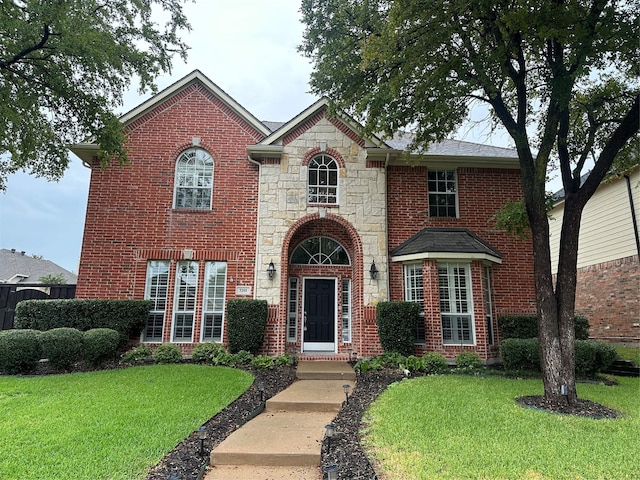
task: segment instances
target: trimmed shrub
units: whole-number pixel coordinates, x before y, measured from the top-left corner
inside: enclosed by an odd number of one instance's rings
[[[251,366],[259,370],[270,369],[274,367],[274,360],[272,357],[264,355],[259,355],[254,357],[251,361]]]
[[[49,360],[49,364],[54,368],[58,370],[68,370],[77,362],[82,358],[84,340],[82,332],[74,328],[63,327],[49,330],[40,333],[38,338],[42,349],[42,353],[43,357]]]
[[[195,346],[192,350],[192,360],[197,363],[210,364],[214,365],[217,364],[216,359],[222,353],[227,354],[225,347],[221,344],[210,342],[205,343],[200,343]]]
[[[230,353],[234,353],[244,350],[256,355],[263,343],[268,311],[267,300],[259,300],[232,299],[227,302],[227,325],[228,349]]]
[[[540,364],[537,338],[521,339],[512,338],[503,340],[500,345],[500,352],[504,368],[507,370],[525,370],[540,371]]]
[[[498,322],[502,337],[502,339],[509,339],[514,338],[518,339],[537,338],[538,334],[538,326],[537,317],[533,316],[519,315],[506,315],[498,318]]]
[[[589,335],[588,331],[589,327],[589,323],[587,318],[581,315],[579,315],[574,317],[575,327],[574,325],[575,331],[575,336],[576,340],[589,340]]]
[[[480,370],[484,368],[484,364],[481,358],[477,353],[469,351],[462,351],[456,358],[456,366],[459,370],[467,372],[474,372]]]
[[[402,366],[406,366],[406,362],[407,358],[396,351],[392,351],[390,352],[386,352],[379,356],[378,355],[378,359],[381,364],[384,368],[391,368],[396,369]]]
[[[408,356],[412,354],[414,349],[414,332],[419,316],[420,308],[419,304],[412,302],[381,302],[377,305],[376,312],[376,319],[381,345],[385,352],[397,352],[404,356]]]
[[[615,348],[601,341],[589,340],[576,340],[575,349],[575,365],[576,375],[581,377],[594,375],[607,369],[616,358]],[[538,339],[508,339],[501,342],[500,349],[503,363],[505,370],[523,370],[540,371],[539,348]]]
[[[601,341],[591,340],[576,340],[576,374],[582,376],[591,376],[606,370],[613,362],[616,358],[616,351],[614,347]]]
[[[115,358],[120,341],[120,334],[116,330],[103,328],[89,330],[83,333],[84,341],[84,360],[94,366],[98,366],[107,361]]]
[[[449,368],[446,359],[443,355],[433,352],[427,352],[422,358],[423,368],[425,373],[432,374],[438,374],[447,372]]]
[[[514,315],[506,315],[498,318],[498,322],[503,339],[516,338],[525,339],[538,337],[538,320],[536,316]],[[589,337],[588,331],[589,327],[589,323],[586,317],[579,315],[574,317],[574,322],[575,336],[576,340],[587,340]]]
[[[120,346],[125,345],[130,337],[139,337],[146,323],[151,304],[149,300],[116,300],[94,299],[65,299],[63,300],[30,300],[19,302],[16,308],[14,322],[16,328],[46,331],[56,328],[69,327],[84,331],[96,328],[110,328],[118,331],[121,336]]]
[[[405,361],[403,365],[405,368],[412,372],[420,372],[424,371],[424,364],[421,358],[414,355],[406,357]]]
[[[153,358],[156,363],[161,364],[165,364],[180,363],[183,358],[182,353],[178,345],[169,343],[165,343],[156,348],[153,352]]]
[[[355,363],[354,370],[358,372],[365,372],[378,371],[384,368],[378,357],[376,357],[369,359],[361,358]]]
[[[0,372],[11,375],[29,373],[35,369],[41,357],[41,348],[38,338],[39,332],[30,329],[20,330],[13,329],[11,330],[0,331]]]
[[[595,366],[596,372],[603,372],[607,370],[613,363],[617,357],[617,352],[615,347],[607,343],[601,341],[591,340],[586,340],[593,345],[596,352],[596,362]]]
[[[133,365],[144,364],[149,363],[153,361],[153,350],[147,345],[140,345],[131,349],[123,354],[122,358],[122,362],[128,364]]]
[[[251,353],[245,350],[241,350],[241,351],[234,353],[231,360],[233,365],[249,365],[254,357]]]
[[[286,353],[281,355],[280,355],[275,358],[275,364],[278,366],[287,366],[294,365],[296,362],[296,357],[290,354]]]

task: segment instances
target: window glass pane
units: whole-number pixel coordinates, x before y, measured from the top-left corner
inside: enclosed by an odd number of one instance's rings
[[[308,165],[308,180],[307,191],[309,203],[332,204],[337,204],[338,170],[338,166],[336,161],[331,157],[324,154],[320,154],[313,158]]]
[[[473,344],[473,316],[471,301],[471,288],[469,264],[440,264],[438,268],[442,336],[444,344]]]
[[[351,342],[351,284],[350,279],[343,279],[342,283],[341,296],[342,332],[342,342],[347,343]]]
[[[175,188],[175,208],[196,209],[209,209],[211,205],[211,200],[213,181],[213,160],[207,152],[198,148],[193,148],[182,153],[178,159],[176,165]]]
[[[195,310],[195,305],[197,290],[198,263],[191,261],[181,261],[177,264],[174,306],[174,311],[172,335],[172,341],[177,342],[193,342],[193,325]]]
[[[289,279],[288,304],[287,342],[295,342],[297,339],[298,317],[298,279],[294,277]]]
[[[420,315],[417,320],[414,332],[414,339],[416,343],[425,343],[424,312],[424,291],[423,284],[422,263],[404,264],[404,275],[405,297],[405,301],[420,303]]]
[[[457,217],[456,206],[456,178],[454,170],[439,171],[437,170],[430,170],[428,173],[428,189],[429,211],[430,216],[437,217]]]
[[[207,341],[222,342],[223,338],[224,307],[225,303],[227,262],[206,262],[205,267],[205,280],[203,296],[203,319],[201,337],[202,341]]]
[[[317,265],[350,265],[350,259],[347,252],[343,246],[334,240],[327,237],[314,237],[306,240],[296,247],[292,253],[290,262],[291,264],[304,265],[310,264]]]
[[[145,300],[151,300],[152,304],[147,321],[142,337],[142,342],[162,342],[163,338],[164,322],[168,289],[169,273],[169,261],[149,261],[147,265],[146,283],[145,290]]]

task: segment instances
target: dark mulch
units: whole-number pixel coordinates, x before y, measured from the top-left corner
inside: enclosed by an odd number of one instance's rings
[[[596,419],[603,419],[607,418],[612,419],[619,417],[619,413],[614,410],[592,401],[582,399],[578,399],[576,404],[571,405],[561,402],[552,402],[548,401],[542,396],[526,396],[515,399],[519,404],[526,407],[558,414],[564,414],[591,418]]]

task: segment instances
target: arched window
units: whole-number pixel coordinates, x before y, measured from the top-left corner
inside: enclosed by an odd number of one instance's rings
[[[326,237],[314,237],[306,240],[296,247],[291,257],[290,264],[307,265],[350,265],[350,260],[348,254],[343,246],[334,240]]]
[[[335,159],[328,155],[324,154],[318,154],[309,161],[308,168],[308,202],[312,204],[337,204],[338,192],[338,165]]]
[[[178,158],[176,163],[175,178],[175,192],[174,207],[177,209],[210,209],[211,205],[213,178],[213,159],[206,151],[198,148],[192,148],[183,152]]]

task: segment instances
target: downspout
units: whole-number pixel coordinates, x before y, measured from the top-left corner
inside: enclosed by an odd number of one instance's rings
[[[258,198],[258,207],[256,223],[257,223],[255,245],[256,257],[254,267],[254,279],[253,298],[257,299],[258,274],[259,272],[259,260],[258,251],[260,234],[261,204],[260,200],[261,196],[260,166],[261,166],[260,162],[253,159],[249,153],[247,156],[247,160],[258,167],[258,190],[257,194]]]
[[[632,223],[634,231],[636,245],[636,249],[638,253],[639,261],[640,263],[640,239],[636,215],[634,205],[632,192],[630,178],[628,175],[624,175],[626,182],[628,195],[630,206],[630,210],[632,219]]]

